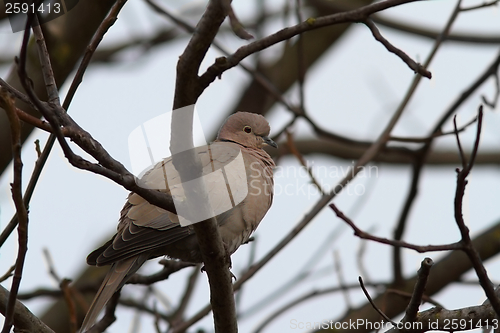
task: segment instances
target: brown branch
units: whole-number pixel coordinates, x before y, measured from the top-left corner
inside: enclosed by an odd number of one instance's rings
[[[394,240],[399,241],[402,239],[406,226],[407,219],[409,215],[410,210],[413,205],[418,189],[418,185],[423,164],[430,147],[432,140],[426,143],[415,155],[413,161],[413,169],[412,182],[402,211],[396,228],[394,234]],[[450,30],[458,15],[461,2],[460,0],[457,3],[440,35],[436,39],[432,48],[423,66],[428,68],[444,39],[449,33]],[[394,281],[396,285],[403,281],[402,272],[401,249],[400,247],[394,247],[393,251]],[[404,98],[398,108],[397,112],[401,112],[405,109],[414,93],[422,77],[418,74],[414,79]],[[440,126],[438,131],[442,132]],[[436,131],[431,132],[436,134]]]
[[[155,308],[151,308],[147,306],[142,302],[138,302],[134,300],[130,299],[125,299],[121,297],[118,302],[119,305],[131,308],[151,315],[159,319],[165,320],[166,322],[170,322],[171,320],[171,316],[163,313],[158,312]]]
[[[234,12],[234,11],[231,4],[231,0],[221,0],[221,3],[230,21],[230,24],[231,28],[235,35],[242,39],[247,40],[253,39],[254,38],[251,34],[246,31],[243,25],[239,20]]]
[[[463,12],[467,11],[470,11],[479,9],[492,6],[496,6],[499,2],[500,4],[500,0],[494,0],[490,1],[486,1],[482,4],[474,6],[462,8],[459,10]]]
[[[104,332],[107,328],[113,324],[116,319],[115,313],[120,297],[121,288],[116,292],[115,292],[106,306],[104,315],[87,333],[100,333]]]
[[[21,158],[21,150],[22,146],[21,139],[21,128],[20,121],[16,113],[14,98],[7,93],[4,89],[0,89],[0,105],[6,112],[10,122],[12,146],[13,164],[13,181],[11,185],[12,198],[15,206],[19,221],[18,230],[18,251],[12,283],[8,299],[8,303],[4,313],[5,317],[2,333],[9,333],[14,322],[16,307],[16,298],[21,282],[25,259],[28,248],[28,213],[23,201],[22,190],[22,172],[23,164]]]
[[[210,293],[210,300],[213,307],[214,326],[216,333],[222,332],[227,333],[238,332],[232,284],[232,274],[229,270],[230,266],[230,259],[223,245],[216,218],[213,217],[192,225],[196,235],[209,281]],[[193,34],[177,64],[177,73],[173,109],[177,110],[195,104],[205,87],[201,86],[198,74],[200,66],[220,27],[225,18],[225,13],[221,2],[213,0],[208,2],[208,7],[197,25],[197,32]],[[178,151],[177,142],[192,143],[192,120],[188,125],[187,131],[183,126],[175,126],[176,122],[184,122],[180,120],[187,111],[192,115],[193,109],[183,110],[182,116],[179,112],[173,112],[172,121],[171,148],[174,157],[180,157],[173,160],[174,165],[185,162],[179,154],[174,154]],[[201,163],[197,155],[191,153],[185,157],[194,169],[201,170]],[[207,194],[203,191],[185,191],[189,202],[191,197],[201,199],[207,198]],[[176,167],[179,171],[180,178],[183,182],[190,177],[190,170],[186,168]],[[206,199],[198,202],[207,204]],[[201,209],[205,207],[197,207]]]
[[[405,298],[411,299],[413,293],[405,292],[400,290],[388,288],[385,293],[392,293],[398,295],[402,297],[407,297]],[[424,294],[422,296],[422,301],[425,302],[429,303],[437,307],[441,308],[445,308],[444,306],[432,298]],[[477,285],[477,280],[476,283]]]
[[[386,320],[387,322],[391,322],[394,325],[396,325],[396,323],[390,319],[387,315],[380,310],[374,302],[370,295],[369,294],[363,282],[363,280],[361,276],[359,276],[358,279],[360,286],[365,296],[375,311],[380,314],[380,316]]]
[[[177,308],[171,316],[171,325],[175,326],[176,323],[181,322],[185,313],[187,307],[192,297],[198,276],[200,275],[199,270],[200,266],[198,264],[192,271],[189,277],[179,305],[178,304]]]
[[[70,326],[69,329],[71,333],[76,333],[77,331],[77,316],[75,303],[73,297],[73,291],[71,285],[70,287],[71,280],[66,279],[62,279],[59,285],[63,293],[64,297],[64,299],[68,307],[69,317],[69,322]]]
[[[217,61],[211,66],[207,70],[200,78],[200,90],[209,86],[216,78],[221,76],[223,72],[237,65],[244,59],[250,55],[263,50],[271,46],[289,39],[299,34],[312,30],[336,24],[351,22],[361,22],[367,19],[371,15],[377,12],[406,3],[413,2],[417,0],[388,0],[364,6],[358,9],[317,18],[311,18],[294,26],[288,27],[266,37],[241,47],[234,53],[228,57]]]
[[[195,264],[181,261],[169,260],[161,260],[160,263],[164,266],[163,269],[156,273],[149,275],[145,276],[140,274],[136,274],[132,275],[130,279],[127,280],[126,284],[131,284],[150,285],[154,283],[168,279],[170,275],[187,267],[195,266]]]
[[[404,52],[398,48],[394,46],[386,39],[382,35],[375,24],[370,18],[362,22],[369,28],[373,35],[375,39],[381,43],[390,52],[396,55],[408,65],[414,72],[419,74],[430,79],[432,78],[432,74],[425,68],[420,64],[417,63],[412,59]]]
[[[446,254],[438,261],[436,261],[430,273],[426,288],[426,294],[429,296],[435,295],[453,283],[460,279],[460,277],[471,269],[471,264],[463,250],[456,250]],[[500,253],[500,242],[495,241],[500,230],[500,221],[496,221],[494,225],[484,231],[473,240],[473,244],[478,250],[482,259],[485,260],[493,258]],[[381,308],[385,304],[390,304],[384,311],[387,316],[392,318],[405,311],[408,305],[408,299],[393,294],[383,293],[373,298],[376,305]],[[379,321],[379,315],[373,310],[371,305],[367,303],[339,318],[334,319],[335,322],[354,322],[361,317],[367,322],[372,322]],[[418,277],[415,275],[406,279],[398,287],[398,289],[412,294]],[[359,327],[355,329],[346,329],[343,333],[366,333],[369,331],[368,327]],[[490,306],[491,317],[495,317],[496,315]],[[457,311],[456,316],[461,313]]]
[[[430,29],[426,26],[411,25],[406,22],[395,20],[379,14],[371,15],[372,19],[376,24],[405,33],[434,40],[440,37],[441,31],[434,30]],[[451,33],[444,38],[448,41],[486,45],[490,44],[497,45],[500,43],[500,36],[496,35],[480,35],[476,33],[467,34]],[[352,10],[356,5],[357,1],[342,1],[309,0],[308,1],[317,12],[322,12],[343,11]]]
[[[15,304],[13,322],[15,327],[19,332],[40,333],[55,333],[51,329],[32,313],[19,301],[15,300]],[[0,311],[5,317],[7,306],[7,301],[9,298],[10,293],[4,287],[0,285]]]
[[[421,76],[417,76],[409,90],[404,100],[387,125],[383,132],[375,142],[363,154],[345,178],[341,182],[336,185],[331,193],[322,196],[319,200],[306,215],[286,237],[279,243],[260,261],[255,265],[251,267],[244,277],[249,278],[264,266],[271,258],[288,244],[312,219],[326,205],[361,171],[363,166],[369,163],[382,150],[390,136],[390,133],[400,117],[413,92],[415,91]],[[284,29],[277,33],[261,40],[265,42],[261,45],[255,46],[258,41],[241,48],[228,59],[227,63],[224,61],[218,61],[220,68],[217,64],[210,67],[199,79],[203,81],[205,75],[211,76],[215,74],[215,78],[202,82],[202,88],[209,84],[219,75],[224,71],[236,65],[249,50],[256,52],[271,45],[275,41],[287,36],[292,37],[299,27],[305,28],[302,23],[294,27]],[[392,6],[406,2],[404,1],[392,1],[388,0],[370,5],[351,12],[342,13],[326,17],[326,19],[320,21],[320,23],[329,22],[328,18],[334,17],[334,21],[354,15],[367,16],[379,10],[388,8],[384,6]],[[210,306],[206,306],[185,323],[174,328],[174,332],[179,332],[184,330],[191,326],[210,312]],[[436,41],[436,43],[425,65],[427,67],[441,43],[442,39]],[[447,33],[456,15],[455,11],[444,30],[443,37]],[[246,279],[240,278],[234,285],[233,290],[236,291]],[[452,244],[441,247],[435,247],[436,250],[442,250],[451,248],[455,248],[456,244]],[[228,62],[231,66],[226,66]],[[312,24],[316,26],[314,22]]]
[[[88,60],[102,39],[103,36],[116,19],[117,14],[125,2],[121,0],[116,2],[97,30],[87,50],[65,98],[63,105],[63,109],[68,109],[75,92],[88,64]],[[25,193],[24,201],[26,206],[28,205],[41,173],[49,156],[54,143],[55,143],[56,137],[52,131],[51,126],[44,129],[53,133],[49,137],[42,153],[37,160],[35,167],[33,171]],[[14,215],[0,236],[0,246],[3,244],[17,225],[17,215]],[[29,97],[19,92],[14,88],[9,85],[0,78],[0,84],[11,92],[15,93],[15,96],[19,99],[35,108],[34,104]],[[37,122],[23,115],[19,117],[35,126]],[[69,135],[68,130],[62,127],[61,132],[65,135]],[[36,127],[43,128],[46,125],[41,124]]]
[[[44,247],[43,253],[49,268],[49,273],[58,284],[63,294],[65,302],[66,302],[69,314],[69,322],[70,326],[69,328],[71,333],[75,333],[77,330],[77,317],[74,299],[73,298],[73,294],[78,292],[71,287],[69,279],[61,279],[57,272],[51,255],[48,249]]]
[[[122,164],[113,159],[101,145],[100,143],[93,139],[91,135],[85,131],[69,117],[62,108],[56,105],[50,105],[39,100],[29,83],[24,66],[26,55],[20,59],[19,73],[23,86],[34,103],[51,125],[67,159],[75,167],[93,172],[104,176],[114,181],[127,189],[140,195],[151,203],[159,207],[176,214],[176,212],[172,197],[158,191],[145,189],[137,184],[136,179]],[[68,131],[68,136],[78,145],[84,150],[96,159],[99,163],[92,163],[73,153],[65,139],[62,129],[62,124]]]
[[[22,110],[18,108],[15,108],[16,113],[19,119],[26,123],[43,130],[47,132],[52,133],[53,131],[51,125],[47,122],[39,118],[33,116]]]
[[[484,103],[488,106],[493,109],[495,109],[497,104],[500,97],[500,78],[498,73],[497,71],[494,75],[495,83],[495,89],[496,87],[495,95],[492,101],[489,101],[483,94],[481,97]]]
[[[84,74],[97,48],[104,36],[110,28],[116,21],[119,13],[127,1],[128,0],[117,0],[96,31],[93,36],[89,44],[86,49],[85,53],[81,61],[67,94],[63,104],[63,109],[67,110],[79,86],[82,81]]]
[[[436,251],[445,251],[452,250],[463,249],[462,243],[458,242],[449,244],[439,245],[432,245],[422,246],[409,243],[402,241],[396,240],[392,240],[385,238],[377,237],[363,231],[356,226],[355,223],[346,216],[332,203],[329,205],[339,218],[346,222],[354,231],[354,235],[360,238],[374,241],[379,243],[393,246],[398,247],[406,248],[414,250],[420,253]]]
[[[415,158],[412,168],[412,175],[411,184],[404,204],[397,223],[393,236],[394,240],[399,241],[402,239],[406,226],[407,220],[414,202],[417,196],[421,173],[426,156],[425,151],[419,151]],[[394,284],[398,285],[404,281],[401,253],[401,248],[396,246],[393,250],[393,266]]]
[[[426,143],[430,141],[435,138],[450,135],[455,135],[456,132],[460,133],[466,130],[469,126],[473,124],[477,121],[477,117],[474,117],[473,119],[464,125],[462,127],[452,131],[445,132],[441,132],[441,129],[427,137],[422,138],[414,137],[401,137],[391,136],[390,139],[392,141],[402,142],[421,143]]]
[[[13,265],[7,270],[5,274],[0,277],[0,283],[6,280],[12,276],[16,266],[17,265]]]
[[[280,90],[267,78],[258,71],[255,70],[240,62],[238,65],[240,67],[252,76],[257,83],[272,96],[290,111],[296,114],[302,114],[299,110],[285,100]],[[167,17],[180,27],[192,34],[196,32],[196,28],[192,26],[186,21],[160,6],[151,0],[146,0],[146,2],[153,10],[162,15]],[[218,42],[214,39],[212,45],[225,55],[227,58],[231,53]],[[225,61],[224,57],[218,59],[215,61]]]
[[[463,159],[463,168],[461,171],[457,168],[457,183],[454,203],[455,211],[455,220],[460,231],[462,238],[463,249],[471,262],[477,275],[481,286],[485,292],[491,304],[497,315],[500,317],[500,300],[496,295],[495,291],[480,257],[478,252],[472,243],[469,232],[469,229],[466,225],[462,213],[463,197],[465,192],[465,188],[468,182],[466,179],[474,165],[475,159],[479,146],[482,125],[483,113],[482,104],[479,108],[476,138],[470,159],[468,163]],[[458,144],[462,157],[463,155],[458,134],[456,134]]]
[[[403,323],[409,322],[412,323],[416,321],[418,316],[418,311],[424,295],[425,289],[431,268],[434,263],[431,258],[426,258],[421,262],[421,266],[417,274],[417,281],[414,288],[410,301],[406,310],[404,318],[402,320]]]
[[[305,294],[294,299],[288,303],[269,314],[262,322],[252,333],[259,333],[274,320],[280,315],[284,313],[288,310],[296,306],[301,304],[306,301],[316,297],[327,295],[327,294],[341,292],[343,288],[352,289],[359,289],[359,283],[357,284],[349,284],[342,287],[333,287],[320,290],[314,290]],[[381,283],[365,283],[365,285],[373,287],[378,287],[385,286],[385,284]]]
[[[305,77],[307,69],[304,48],[304,40],[305,36],[301,33],[298,37],[297,46],[297,75],[298,81],[297,79],[299,90],[300,106],[300,110],[305,114],[305,94],[304,90],[305,81]],[[295,0],[295,10],[298,23],[303,22],[301,10],[301,0]]]
[[[24,94],[12,86],[1,78],[0,79],[0,86],[2,87],[18,99],[31,106],[34,107],[33,103],[31,101],[28,96]]]

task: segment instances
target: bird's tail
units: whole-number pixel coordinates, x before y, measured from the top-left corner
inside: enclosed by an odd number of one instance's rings
[[[111,267],[104,279],[87,313],[84,319],[80,332],[83,333],[87,332],[94,324],[100,312],[117,290],[122,287],[128,278],[139,269],[148,258],[144,255],[145,254],[119,261],[111,265]]]

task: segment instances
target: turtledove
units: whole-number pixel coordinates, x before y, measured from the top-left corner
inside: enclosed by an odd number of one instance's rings
[[[262,148],[266,145],[277,147],[276,143],[269,138],[270,126],[262,115],[244,112],[239,112],[228,117],[220,129],[216,141],[208,146],[195,148],[203,167],[203,173],[207,178],[205,182],[208,197],[216,218],[223,243],[229,255],[235,252],[241,244],[246,243],[269,209],[273,198],[273,175],[274,161]],[[202,263],[202,258],[196,236],[191,225],[182,228],[179,222],[179,216],[151,204],[136,193],[130,193],[121,212],[116,234],[102,246],[88,255],[87,264],[97,266],[111,265],[91,305],[82,325],[81,332],[85,333],[93,326],[100,312],[115,292],[149,259],[164,256],[189,262]],[[172,163],[172,158],[167,158],[157,164],[140,179],[141,186],[158,189],[177,197],[182,196],[182,191],[173,191],[182,188],[179,175]],[[227,168],[227,164],[238,159],[242,157],[244,169]],[[211,172],[225,168],[225,178],[210,177]],[[233,205],[227,210],[228,197]]]

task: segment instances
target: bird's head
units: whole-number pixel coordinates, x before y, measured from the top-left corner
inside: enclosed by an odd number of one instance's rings
[[[271,139],[269,138],[270,128],[269,124],[265,118],[259,114],[244,112],[237,112],[226,119],[226,121],[222,126],[219,131],[217,139],[220,141],[231,141],[250,148],[262,148],[267,145],[277,148],[277,144]]]

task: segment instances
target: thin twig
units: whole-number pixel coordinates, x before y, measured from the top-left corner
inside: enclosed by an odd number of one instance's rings
[[[91,40],[81,61],[67,94],[63,104],[63,109],[67,110],[79,86],[82,81],[83,77],[95,51],[102,40],[104,36],[110,28],[116,21],[119,13],[127,1],[128,0],[117,0],[105,18],[99,26]]]
[[[223,6],[230,21],[230,25],[235,35],[242,39],[247,40],[253,39],[254,38],[250,33],[246,31],[243,25],[239,20],[236,15],[233,9],[231,4],[231,0],[222,0],[221,2]]]
[[[391,136],[390,139],[392,141],[404,142],[417,143],[426,143],[430,141],[435,138],[444,136],[449,135],[455,135],[456,132],[460,133],[466,130],[469,126],[473,124],[477,121],[477,117],[474,117],[473,119],[466,124],[461,127],[462,128],[455,129],[451,131],[446,132],[442,132],[439,130],[436,132],[427,137],[422,138],[414,137],[403,137]]]
[[[171,316],[171,324],[174,325],[178,322],[182,321],[184,315],[187,307],[192,296],[197,282],[200,275],[199,268],[200,270],[200,265],[196,265],[189,276],[188,281],[181,299],[180,303],[175,311]]]
[[[264,89],[277,101],[297,116],[302,113],[299,109],[288,102],[283,96],[280,90],[267,78],[259,72],[240,62],[238,65],[240,67],[252,76],[257,83]],[[146,3],[154,10],[158,13],[165,16],[171,20],[176,24],[185,30],[190,33],[195,33],[196,28],[180,17],[175,15],[165,8],[160,6],[151,0],[146,0]],[[227,57],[228,57],[232,54],[216,40],[211,44]],[[217,61],[225,61],[225,57],[217,58]]]
[[[298,305],[302,304],[306,301],[311,299],[333,293],[341,292],[343,288],[341,287],[333,287],[325,289],[319,290],[314,290],[305,294],[294,299],[288,303],[269,314],[267,316],[257,328],[252,333],[257,333],[262,332],[264,328],[270,324],[270,323],[288,310]],[[360,284],[349,284],[344,286],[344,288],[351,289],[358,289]],[[377,288],[377,287],[386,286],[382,283],[368,283],[364,285],[366,285]]]
[[[500,97],[500,78],[498,73],[497,71],[494,75],[495,83],[495,89],[496,87],[495,95],[493,98],[492,102],[488,100],[485,95],[482,95],[481,97],[484,103],[492,109],[495,109],[497,104]]]
[[[459,10],[462,11],[462,12],[475,10],[491,6],[496,6],[500,1],[500,0],[493,0],[488,2],[486,1],[482,4],[474,6],[462,8]]]
[[[363,280],[361,276],[358,277],[358,278],[360,286],[361,287],[363,292],[375,311],[377,311],[386,321],[392,323],[395,327],[396,325],[397,324],[393,321],[378,308],[375,304],[368,292],[363,282]]]
[[[73,289],[70,284],[72,280],[66,279],[62,279],[59,285],[63,293],[65,301],[68,307],[70,331],[72,333],[76,333],[78,325],[77,318],[77,314],[75,302],[73,296]]]
[[[0,283],[6,280],[12,276],[15,269],[16,265],[12,265],[6,272],[5,274],[0,277]]]
[[[460,156],[461,161],[462,163],[462,167],[465,169],[467,165],[467,160],[466,160],[464,152],[461,145],[458,133],[456,119],[456,114],[453,118],[453,123],[455,130],[455,135],[457,142],[458,149]]]
[[[464,166],[462,170],[457,170],[457,183],[454,203],[455,209],[455,220],[460,231],[462,238],[463,249],[469,258],[475,270],[482,288],[485,292],[491,304],[497,315],[500,317],[500,300],[496,295],[495,291],[480,257],[476,249],[473,245],[470,236],[469,229],[466,225],[462,213],[463,198],[468,180],[466,179],[474,165],[475,160],[479,146],[482,127],[483,113],[482,104],[479,108],[477,130],[474,146],[471,154],[470,161],[467,163],[463,161]],[[457,140],[460,141],[457,133]]]
[[[362,239],[366,239],[371,240],[376,242],[393,246],[397,247],[401,247],[405,248],[412,249],[420,253],[436,251],[445,251],[452,250],[463,249],[462,243],[460,242],[453,243],[441,245],[432,245],[422,246],[409,243],[402,241],[395,240],[391,240],[386,238],[377,237],[363,231],[356,226],[355,223],[346,216],[332,203],[329,205],[339,218],[343,220],[354,230],[354,234]]]
[[[60,284],[62,280],[58,274],[57,274],[53,260],[51,255],[48,249],[47,248],[43,248],[43,254],[45,258],[47,265],[49,269],[49,273],[53,278],[56,282],[58,284]]]
[[[385,292],[388,294],[391,293],[404,297],[411,299],[411,298],[413,294],[408,292],[405,292],[400,290],[388,288]],[[424,294],[422,296],[422,301],[429,303],[437,307],[441,308],[445,308],[443,305],[434,299]],[[478,284],[477,280],[475,284]]]
[[[0,107],[6,111],[10,123],[11,133],[13,164],[13,181],[11,185],[12,198],[15,206],[19,221],[18,230],[18,251],[12,283],[9,295],[4,324],[2,329],[2,333],[8,333],[13,325],[16,300],[22,277],[25,259],[28,248],[28,213],[23,201],[22,190],[22,173],[23,165],[21,157],[21,150],[22,146],[21,139],[21,124],[16,112],[15,103],[14,99],[3,87],[0,91]]]
[[[375,39],[381,43],[390,52],[396,55],[408,65],[414,72],[419,74],[430,79],[432,78],[432,74],[424,67],[421,64],[417,63],[412,59],[404,52],[398,48],[394,46],[386,39],[382,35],[376,26],[374,22],[370,19],[366,19],[363,23],[369,28],[373,35]]]
[[[368,16],[380,11],[406,3],[414,2],[416,0],[386,0],[386,1],[374,3],[357,9],[317,18],[311,18],[294,26],[288,27],[266,37],[241,47],[234,53],[228,57],[222,60],[220,59],[210,66],[205,73],[200,76],[200,89],[203,90],[224,72],[237,65],[245,58],[255,53],[268,48],[271,46],[289,39],[304,32],[336,24],[351,22],[360,22],[367,19]]]
[[[161,260],[160,263],[164,266],[163,269],[156,273],[146,276],[138,274],[137,273],[131,276],[126,282],[126,284],[131,284],[150,285],[163,280],[167,279],[172,274],[187,267],[191,267],[197,264],[187,262],[172,260]]]
[[[304,89],[305,83],[306,66],[304,48],[304,43],[303,39],[306,37],[303,33],[298,36],[297,47],[297,56],[298,58],[297,62],[298,66],[297,65],[298,76],[297,74],[298,82],[299,94],[300,104],[300,108],[303,113],[305,113],[305,93]],[[295,0],[295,8],[297,20],[299,23],[303,21],[301,10],[301,0]]]
[[[408,218],[411,209],[415,201],[418,190],[418,186],[422,169],[428,152],[431,146],[432,140],[426,142],[424,146],[414,155],[414,159],[412,173],[412,182],[408,193],[394,233],[394,241],[400,241],[405,231]],[[458,15],[460,6],[462,0],[458,0],[454,9],[441,33],[436,39],[432,48],[423,66],[428,68],[442,43],[445,39],[449,32]],[[403,281],[401,251],[401,247],[393,247],[394,284],[397,284]],[[400,105],[398,111],[405,109],[417,88],[422,76],[416,74],[412,83]],[[442,133],[440,125],[436,130],[430,133]]]
[[[67,279],[61,279],[55,268],[55,266],[51,254],[47,248],[43,248],[43,252],[49,269],[49,273],[53,278],[59,286],[63,294],[66,303],[68,308],[69,316],[70,332],[75,333],[77,330],[77,316],[75,302],[73,296],[80,292],[74,290],[70,284],[71,280]]]

